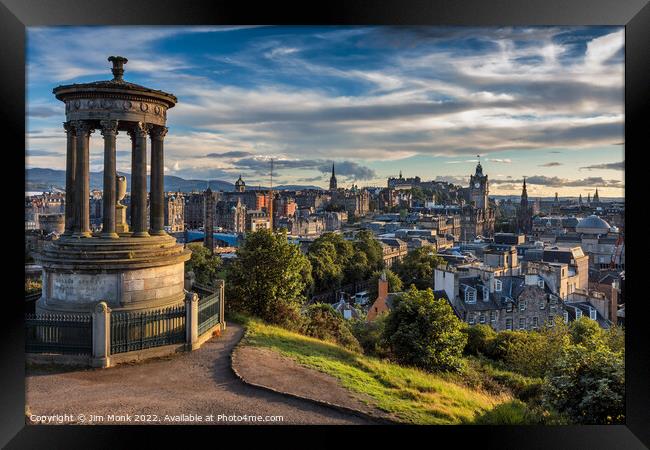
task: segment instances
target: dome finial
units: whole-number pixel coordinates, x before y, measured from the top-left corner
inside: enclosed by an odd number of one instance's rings
[[[112,62],[113,66],[112,71],[114,77],[113,81],[119,81],[117,82],[123,81],[123,77],[124,71],[123,65],[127,63],[128,59],[124,57],[120,56],[109,56],[108,61]]]

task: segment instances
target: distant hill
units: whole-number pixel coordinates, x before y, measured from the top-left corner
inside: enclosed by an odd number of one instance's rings
[[[61,170],[41,168],[32,168],[26,170],[26,176],[25,191],[43,191],[50,190],[52,187],[60,189],[65,189],[65,171]],[[203,191],[208,187],[208,181],[195,179],[188,180],[172,175],[165,175],[164,179],[165,183],[164,187],[165,191],[176,191],[180,192]],[[209,187],[214,191],[230,191],[234,190],[234,184],[223,180],[209,180]],[[99,172],[90,172],[90,189],[103,189],[103,171]],[[311,185],[281,185],[273,188],[277,190],[323,189],[319,187]],[[131,176],[127,173],[118,172],[118,174],[126,176],[127,180],[127,191],[130,191],[131,181]],[[260,189],[265,190],[269,187],[261,186],[247,186],[248,189],[255,190]],[[149,176],[146,183],[149,189]]]

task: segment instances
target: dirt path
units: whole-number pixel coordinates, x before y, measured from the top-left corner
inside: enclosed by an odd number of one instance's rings
[[[246,382],[266,387],[279,392],[292,394],[301,397],[316,400],[362,412],[373,417],[390,421],[392,417],[372,405],[371,399],[355,393],[343,387],[338,379],[329,375],[301,365],[293,360],[270,349],[243,345],[239,345],[233,354],[232,365],[237,372]]]
[[[260,423],[261,420],[227,420],[227,416],[262,416],[265,424],[371,424],[363,418],[304,400],[296,399],[244,384],[234,375],[230,366],[230,353],[243,334],[242,326],[232,323],[221,337],[212,339],[196,351],[154,361],[131,365],[124,365],[102,370],[98,369],[55,373],[29,369],[26,379],[26,401],[33,415],[69,414],[75,422],[82,413],[87,424],[93,414],[103,418],[103,422],[96,420],[91,422],[109,424],[143,424],[136,419],[144,419],[146,423],[175,424],[180,423],[233,424],[237,423],[250,424]],[[180,417],[178,421],[172,419],[182,414],[202,415],[204,422],[198,422],[192,417]],[[109,415],[122,416],[110,421]],[[283,420],[274,419],[269,416],[282,416]],[[207,415],[213,415],[212,421],[208,420]]]

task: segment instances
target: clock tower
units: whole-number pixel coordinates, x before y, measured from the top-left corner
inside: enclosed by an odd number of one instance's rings
[[[469,197],[470,203],[473,203],[474,207],[480,209],[484,209],[488,208],[488,197],[489,191],[488,180],[488,176],[483,174],[480,159],[476,167],[475,174],[470,176]]]

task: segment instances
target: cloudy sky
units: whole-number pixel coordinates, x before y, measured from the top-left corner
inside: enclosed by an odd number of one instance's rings
[[[451,27],[193,27],[59,27],[29,28],[27,35],[28,88],[27,167],[65,168],[64,105],[51,94],[57,85],[111,79],[109,55],[126,56],[125,80],[176,94],[180,103],[168,112],[169,133],[166,139],[166,174],[195,179],[219,179],[233,182],[241,173],[249,185],[268,184],[270,157],[275,159],[274,184],[311,184],[325,187],[334,161],[340,186],[385,186],[388,176],[420,176],[423,180],[442,179],[467,186],[479,155],[493,194],[519,194],[522,176],[528,177],[529,196],[586,195],[597,187],[601,196],[623,196],[624,130],[624,29],[620,27],[583,27],[483,28]],[[118,170],[130,172],[129,139],[123,133],[118,136]],[[97,131],[91,140],[91,171],[101,170],[103,143]]]

